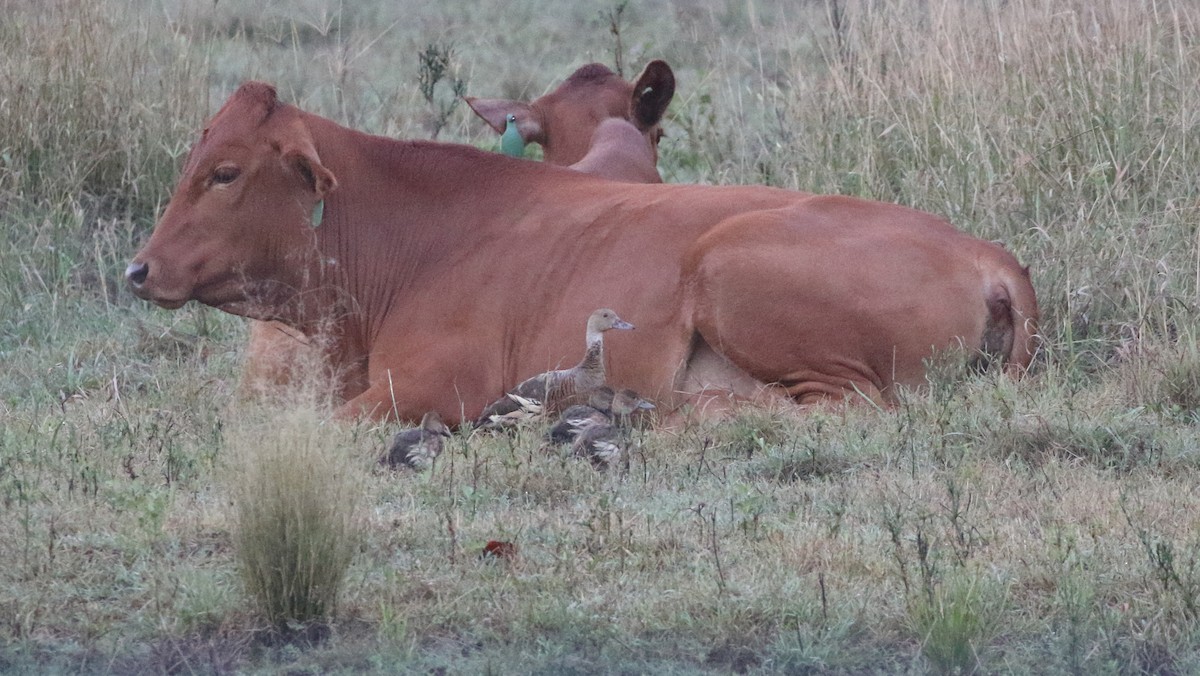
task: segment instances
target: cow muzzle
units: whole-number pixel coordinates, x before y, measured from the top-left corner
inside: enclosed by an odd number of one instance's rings
[[[144,284],[149,274],[149,265],[144,262],[133,262],[125,269],[125,277],[127,281],[135,291],[141,288]]]
[[[186,298],[181,299],[164,297],[153,290],[153,285],[147,284],[151,270],[149,263],[135,261],[126,268],[125,277],[134,295],[142,299],[147,300],[167,309],[175,309],[186,303]]]

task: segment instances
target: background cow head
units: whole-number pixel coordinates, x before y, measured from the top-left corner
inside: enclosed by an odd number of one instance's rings
[[[125,271],[135,295],[172,309],[192,299],[234,313],[257,317],[276,316],[279,307],[292,301],[312,271],[316,253],[313,222],[323,214],[323,199],[337,187],[336,177],[322,165],[312,137],[294,107],[279,103],[273,86],[253,81],[242,85],[218,112],[191,151],[171,199],[150,238]]]
[[[578,69],[553,91],[529,103],[504,99],[466,98],[467,102],[475,112],[499,133],[504,131],[507,114],[517,115],[518,128],[526,143],[540,143],[544,150],[544,161],[560,165],[574,164],[586,155],[595,129],[603,120],[614,117],[629,120],[644,134],[655,153],[662,134],[660,122],[674,95],[675,83],[673,72],[667,62],[656,60],[649,62],[634,83],[630,84],[604,65],[596,63],[586,65]]]

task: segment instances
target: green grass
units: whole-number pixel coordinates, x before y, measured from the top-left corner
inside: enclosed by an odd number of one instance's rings
[[[420,54],[431,46],[454,46],[447,66],[474,96],[536,97],[586,61],[614,62],[610,19],[618,3],[295,3],[12,0],[0,30],[0,671],[278,671],[958,673],[1188,673],[1200,670],[1199,351],[1200,10],[1187,2],[940,1],[629,3],[621,15],[620,49],[628,72],[659,56],[674,66],[679,84],[659,162],[668,182],[759,183],[896,201],[947,216],[967,232],[1003,242],[1030,269],[1043,309],[1044,349],[1023,382],[935,367],[930,388],[908,394],[894,411],[828,408],[802,416],[747,410],[725,423],[645,432],[626,474],[542,451],[535,431],[512,440],[455,436],[431,473],[356,473],[382,451],[393,429],[325,423],[326,409],[238,399],[244,321],[199,306],[166,313],[131,298],[120,274],[169,196],[180,161],[208,115],[245,78],[271,79],[285,98],[357,128],[397,137],[437,138],[494,147],[495,137],[464,108],[420,93]],[[271,484],[360,530],[355,546],[336,593],[318,609],[324,630],[279,636],[238,559],[269,536],[244,540],[238,506],[266,506]],[[279,477],[257,485],[247,462],[275,454]],[[516,560],[480,560],[489,539],[517,543]],[[830,5],[846,11],[840,35],[830,27]]]

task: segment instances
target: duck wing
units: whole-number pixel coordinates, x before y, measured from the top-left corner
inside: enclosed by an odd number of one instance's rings
[[[476,422],[477,427],[488,423],[498,416],[503,417],[521,412],[532,413],[530,404],[540,407],[545,399],[547,386],[546,382],[551,373],[539,374],[520,383],[504,395],[484,408]]]
[[[574,440],[583,428],[593,425],[604,425],[612,422],[607,413],[589,405],[577,405],[569,406],[562,414],[560,418],[547,432],[547,436],[552,443],[565,444]]]
[[[443,446],[442,438],[438,435],[426,435],[423,439],[409,448],[404,460],[405,464],[419,471],[424,471],[430,468],[435,460],[441,453]]]
[[[601,424],[588,427],[579,433],[572,447],[572,453],[577,456],[587,458],[596,468],[606,468],[619,459],[624,451],[620,431],[614,424]]]
[[[418,428],[400,430],[394,437],[388,450],[380,459],[380,463],[394,468],[402,464],[406,464],[410,449],[422,441],[422,431]]]

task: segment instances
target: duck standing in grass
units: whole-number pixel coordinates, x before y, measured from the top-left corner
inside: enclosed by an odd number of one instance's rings
[[[588,458],[596,468],[607,468],[628,454],[632,442],[629,431],[636,413],[654,409],[654,404],[642,398],[631,390],[626,389],[616,393],[613,399],[611,411],[611,423],[587,421],[580,427],[572,447],[573,455]]]
[[[608,424],[612,423],[611,410],[612,404],[615,394],[609,386],[603,386],[594,390],[589,394],[588,403],[572,405],[564,411],[557,422],[547,430],[547,439],[554,444],[566,444],[572,442],[576,437],[581,429],[596,424]]]
[[[522,382],[499,399],[486,407],[476,422],[476,426],[501,425],[515,413],[529,411],[529,417],[536,415],[556,415],[573,405],[586,402],[590,393],[605,384],[606,379],[603,349],[603,334],[609,330],[633,330],[634,326],[620,318],[613,309],[603,308],[595,311],[588,318],[586,332],[586,351],[582,360],[574,367],[541,373]]]
[[[407,466],[419,471],[423,471],[429,468],[437,456],[442,452],[445,438],[451,435],[449,428],[444,424],[437,412],[431,411],[424,415],[419,427],[402,430],[395,435],[388,451],[380,460],[380,464],[395,468],[402,466]]]

